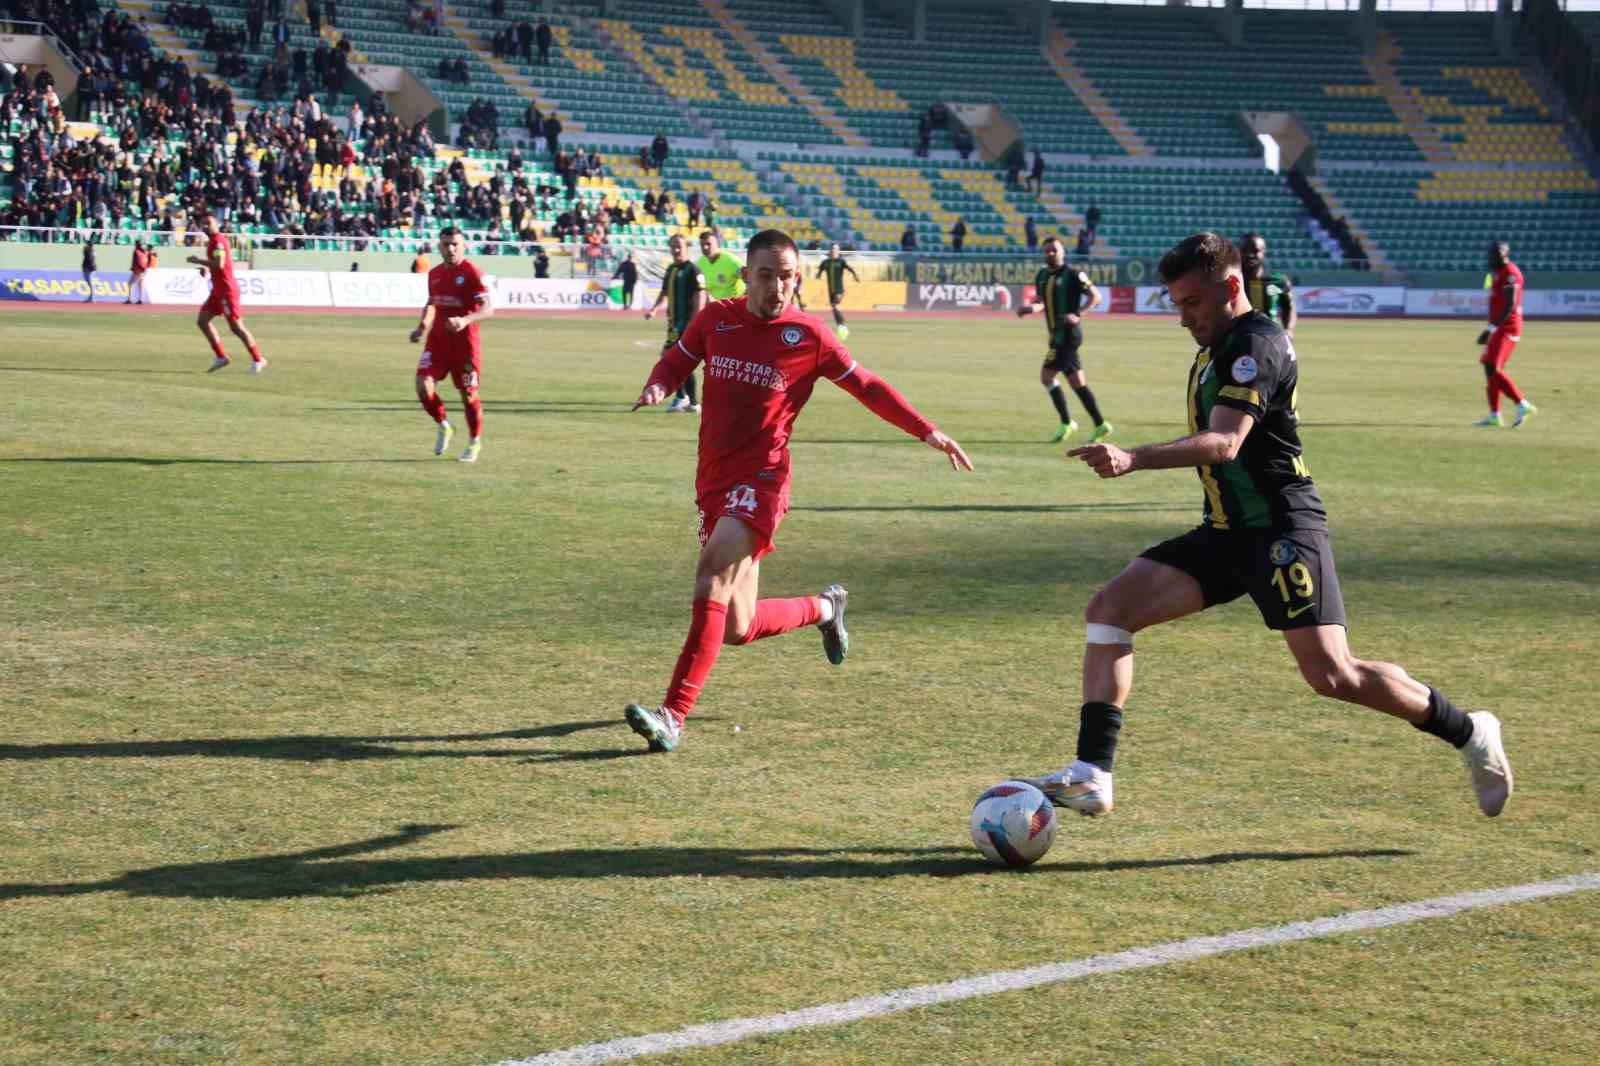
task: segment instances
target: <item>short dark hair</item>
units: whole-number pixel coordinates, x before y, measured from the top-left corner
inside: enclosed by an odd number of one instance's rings
[[[1240,248],[1253,241],[1260,240],[1264,241],[1260,234],[1252,231],[1245,234],[1241,237],[1238,243]]]
[[[715,238],[720,242],[722,238],[720,232],[714,229],[706,229],[699,234],[699,239],[702,240],[709,238]]]
[[[444,226],[439,232],[438,239],[442,241],[449,239],[462,234],[462,230],[458,226],[452,225]]]
[[[788,248],[798,259],[799,249],[793,238],[783,231],[775,229],[768,229],[759,232],[752,236],[747,244],[746,255],[747,263],[759,250],[770,249],[781,251]]]
[[[1040,241],[1040,248],[1042,249],[1052,244],[1057,244],[1062,246],[1065,252],[1065,241],[1058,234],[1051,234]]]
[[[1490,242],[1489,247],[1490,253],[1495,255],[1502,260],[1508,260],[1510,250],[1508,242],[1497,239]]]
[[[1220,280],[1229,268],[1238,268],[1241,262],[1238,248],[1226,238],[1215,232],[1203,231],[1184,239],[1170,249],[1160,260],[1158,271],[1165,283],[1169,284],[1197,269],[1204,270],[1209,279]]]

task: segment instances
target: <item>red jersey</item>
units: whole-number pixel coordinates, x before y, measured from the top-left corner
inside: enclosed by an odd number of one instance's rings
[[[1489,320],[1491,325],[1500,321],[1500,328],[1511,337],[1520,336],[1522,325],[1522,315],[1521,311],[1524,283],[1522,272],[1514,263],[1508,262],[1494,275],[1490,297]],[[1513,287],[1509,315],[1502,321],[1501,316],[1507,312],[1507,296],[1505,290],[1507,286]]]
[[[685,355],[705,367],[704,408],[700,425],[697,494],[720,490],[738,482],[755,480],[785,490],[790,480],[789,440],[794,422],[820,376],[838,382],[853,372],[857,364],[834,336],[792,305],[774,320],[763,319],[749,312],[745,297],[711,302],[694,318],[677,345]]]
[[[225,236],[220,232],[208,236],[206,248],[206,258],[213,292],[233,290],[236,286],[229,245]]]
[[[437,310],[425,346],[434,351],[467,351],[476,356],[480,352],[479,329],[476,321],[460,333],[451,333],[445,320],[473,312],[488,301],[489,291],[482,274],[474,264],[464,259],[455,265],[441,264],[428,272],[428,304]]]

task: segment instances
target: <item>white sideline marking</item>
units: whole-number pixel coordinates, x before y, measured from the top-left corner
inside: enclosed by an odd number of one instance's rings
[[[686,1049],[718,1045],[787,1031],[838,1024],[928,1006],[1101,975],[1180,962],[1251,949],[1445,917],[1466,911],[1600,889],[1600,872],[1589,872],[1540,883],[1475,891],[1309,921],[1177,941],[1105,955],[915,987],[781,1013],[691,1026],[674,1031],[593,1043],[502,1062],[496,1066],[585,1066]]]

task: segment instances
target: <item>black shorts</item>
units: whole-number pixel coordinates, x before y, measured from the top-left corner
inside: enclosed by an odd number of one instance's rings
[[[829,290],[828,297],[830,306],[836,306],[844,299],[844,290],[835,291]]]
[[[1279,631],[1328,624],[1346,625],[1346,617],[1328,534],[1321,530],[1258,530],[1220,531],[1206,525],[1147,549],[1140,556],[1173,567],[1191,576],[1200,584],[1206,608],[1229,602],[1248,592],[1268,628]]]
[[[678,324],[669,324],[666,335],[666,339],[663,348],[670,348],[677,343],[688,328],[688,322]]]
[[[1043,366],[1064,374],[1080,372],[1082,368],[1079,351],[1083,341],[1083,334],[1080,326],[1068,326],[1054,338],[1053,342],[1044,359]]]

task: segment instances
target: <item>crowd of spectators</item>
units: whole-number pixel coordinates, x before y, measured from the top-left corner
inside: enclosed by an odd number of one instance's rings
[[[173,4],[164,11],[168,23],[202,39],[234,78],[246,76],[245,55],[259,48],[265,27],[272,25],[272,45],[254,81],[263,101],[292,93],[292,103],[260,106],[241,115],[226,83],[195,74],[181,59],[157,54],[141,27],[123,12],[100,13],[99,0],[0,0],[2,13],[47,20],[82,61],[80,117],[97,119],[101,136],[80,139],[71,129],[49,70],[23,71],[0,99],[0,128],[14,125],[11,202],[0,210],[0,227],[116,229],[136,220],[160,233],[187,230],[189,218],[209,210],[231,227],[262,226],[277,232],[256,241],[295,249],[324,236],[356,238],[356,248],[385,229],[404,226],[427,230],[447,219],[507,240],[572,242],[593,270],[612,255],[612,231],[618,227],[675,220],[679,205],[663,189],[647,192],[642,208],[614,193],[586,200],[579,183],[607,172],[597,152],[562,148],[560,118],[531,104],[524,118],[531,135],[544,140],[554,176],[529,166],[519,146],[482,182],[470,183],[461,158],[427,176],[419,163],[435,156],[435,143],[424,122],[407,127],[388,111],[380,93],[352,101],[347,118],[336,120],[319,99],[343,73],[350,44],[336,47],[323,38],[308,60],[304,50],[290,50],[285,0],[249,0],[243,26],[217,20],[203,4]],[[476,99],[462,121],[461,145],[496,149],[500,119],[492,102]],[[715,204],[697,191],[686,202],[695,223],[713,224]],[[659,173],[669,151],[662,137],[641,156]],[[337,16],[332,0],[323,0],[308,16],[333,23]],[[547,56],[548,25],[540,25],[530,39]],[[553,219],[547,233],[540,234],[539,218]],[[358,160],[366,169],[366,181],[354,172]]]

